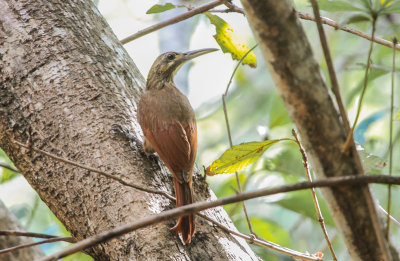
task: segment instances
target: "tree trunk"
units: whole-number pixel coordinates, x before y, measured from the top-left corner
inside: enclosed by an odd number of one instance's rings
[[[33,146],[68,159],[109,172],[132,183],[173,193],[172,178],[162,163],[148,158],[141,153],[139,147],[131,148],[127,141],[110,132],[111,124],[118,123],[129,128],[134,135],[140,139],[141,133],[136,120],[136,104],[144,88],[144,79],[109,27],[90,0],[82,1],[43,0],[31,1],[2,0],[0,4],[0,53],[2,57],[0,68],[0,145],[35,190],[76,239],[81,239],[134,220],[175,207],[175,203],[159,195],[146,193],[120,184],[114,181],[35,153],[17,146],[13,141],[30,142]],[[101,244],[86,251],[96,260],[258,260],[246,243],[223,232],[198,217],[196,235],[190,245],[184,247],[179,238],[169,229],[174,225],[175,220],[147,227]],[[198,172],[194,181],[196,201],[210,199],[213,195]],[[222,207],[207,212],[209,216],[233,228],[232,224]],[[147,50],[136,50],[145,53]]]
[[[5,261],[28,261],[35,260],[44,256],[43,252],[42,252],[38,246],[26,248],[11,252],[0,256],[0,260]],[[23,231],[16,217],[11,213],[10,213],[0,200],[0,230]],[[32,243],[34,242],[29,238],[17,236],[0,236],[0,250],[20,245]]]
[[[242,0],[246,14],[257,38],[277,87],[290,114],[299,131],[303,143],[314,171],[318,177],[329,177],[362,174],[357,153],[342,154],[341,150],[346,138],[342,124],[320,73],[319,67],[313,57],[311,48],[290,0],[277,1],[267,0]],[[379,223],[372,196],[367,185],[357,185],[322,190],[326,198],[337,225],[343,236],[353,260],[389,260],[396,257],[391,257]]]

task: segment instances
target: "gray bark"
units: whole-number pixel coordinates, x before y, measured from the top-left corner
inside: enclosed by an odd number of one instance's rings
[[[5,254],[0,256],[0,260],[5,261],[29,261],[37,259],[45,256],[38,246],[33,247],[22,249]],[[10,212],[6,208],[0,200],[0,230],[24,231],[20,225],[16,217]],[[0,236],[0,249],[4,249],[20,245],[32,243],[34,242],[31,238],[15,236]]]
[[[286,0],[279,1],[263,0],[242,0],[245,12],[259,42],[270,71],[292,119],[297,127],[314,171],[318,177],[329,177],[361,174],[358,154],[351,152],[347,154],[340,153],[346,138],[342,124],[320,73],[319,67],[313,57],[312,50],[292,5],[292,1]],[[374,201],[367,185],[359,185],[349,187],[325,189],[323,191],[337,225],[346,243],[353,260],[385,260],[398,259],[398,252],[393,257],[389,254],[388,245],[383,236],[375,208]]]
[[[134,220],[175,207],[175,203],[158,195],[150,194],[127,187],[111,180],[24,149],[14,144],[13,140],[27,142],[46,151],[114,174],[130,182],[173,193],[172,178],[162,163],[150,159],[143,155],[137,147],[131,148],[127,141],[109,132],[111,125],[117,123],[129,128],[134,135],[140,138],[141,134],[136,119],[136,104],[144,88],[144,80],[131,59],[90,0],[82,1],[43,0],[33,1],[0,0],[0,54],[2,58],[0,65],[0,145],[38,194],[76,239],[82,239]],[[258,260],[246,243],[223,232],[198,218],[197,234],[191,244],[184,246],[178,237],[169,230],[175,220],[147,227],[101,244],[86,251],[96,260]],[[212,193],[197,172],[194,181],[195,201],[211,199]],[[231,227],[232,223],[222,208],[207,211],[209,216]]]

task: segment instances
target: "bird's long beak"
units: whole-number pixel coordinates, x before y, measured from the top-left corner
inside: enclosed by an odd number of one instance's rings
[[[185,62],[192,59],[202,55],[216,51],[220,50],[219,49],[213,48],[208,48],[204,49],[201,49],[187,52],[183,53],[184,55],[182,59],[182,62]]]

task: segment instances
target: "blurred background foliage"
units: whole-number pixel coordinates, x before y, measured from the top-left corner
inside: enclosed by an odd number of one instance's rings
[[[227,106],[234,145],[245,142],[284,138],[291,138],[291,131],[294,126],[275,87],[259,49],[255,48],[258,66],[254,69],[247,66],[239,67],[227,97]],[[313,253],[320,251],[324,253],[327,261],[331,259],[315,213],[310,191],[300,191],[249,200],[246,204],[255,233],[262,238],[299,251]],[[372,66],[360,120],[355,133],[356,140],[360,145],[360,152],[369,176],[378,173],[387,174],[388,145],[392,49],[375,43],[372,58]],[[211,74],[213,85],[205,79],[200,82],[210,87],[202,89],[200,94],[189,76],[189,97],[196,110],[199,133],[199,145],[197,163],[200,169],[208,166],[222,154],[229,146],[221,98],[236,63],[226,55],[219,70]],[[348,33],[325,26],[326,32],[344,101],[351,122],[353,122],[362,85],[369,44],[367,40]],[[28,231],[64,236],[69,234],[66,230],[25,181],[22,176],[4,168],[0,168],[0,198]],[[239,173],[243,190],[247,191],[306,180],[300,152],[296,144],[289,142],[282,142],[270,147],[258,161]],[[95,2],[120,39],[135,32],[130,29],[123,29],[127,21],[145,27],[159,21],[164,16],[146,15],[145,11],[158,2],[154,1],[120,0],[116,1],[100,0]],[[362,12],[346,9],[350,2],[319,0],[323,10],[321,15],[332,19],[343,25],[347,24],[370,35],[371,23]],[[186,49],[195,49],[198,38],[204,39],[203,48],[216,46],[212,36],[214,28],[201,14],[189,25],[192,29],[183,36]],[[348,252],[318,188],[317,193],[327,228],[339,260],[349,260]],[[376,36],[389,40],[400,36],[400,17],[395,9],[379,16]],[[224,174],[206,178],[217,197],[231,195],[238,192],[234,174]],[[322,74],[328,79],[327,69],[320,46],[315,22],[301,20],[303,26],[312,46],[315,58],[320,65]],[[249,47],[254,46],[255,40],[244,16],[238,14],[218,14],[242,35]],[[238,229],[245,233],[249,232],[241,203],[224,206]],[[138,39],[136,44],[125,46],[142,72],[146,72],[154,59],[138,56],[138,47],[144,40]],[[393,174],[399,173],[399,121],[394,121],[394,129]],[[288,257],[258,246],[250,245],[263,260],[293,260]],[[372,192],[381,206],[387,208],[387,187],[382,185],[371,185]],[[146,40],[154,58],[159,52],[159,48],[168,49],[168,43],[162,42],[155,34]],[[400,189],[396,186],[392,188],[393,197],[392,215],[400,220]],[[42,244],[42,248],[47,255],[64,247],[67,243]],[[297,11],[312,13],[308,0],[294,0]],[[92,260],[83,254],[77,254],[62,260]],[[391,239],[400,238],[400,228],[393,225]],[[12,166],[4,152],[0,150],[0,162]],[[192,73],[211,73],[207,66],[197,70],[196,63]],[[395,87],[395,112],[399,107],[399,90]],[[178,4],[195,4],[194,1],[163,1]],[[360,6],[369,0],[354,0],[353,4]],[[149,39],[157,40],[160,45],[149,44]],[[172,26],[166,29],[172,34],[177,32]],[[399,1],[387,1],[387,4],[399,5]],[[399,240],[392,241],[400,248]],[[399,80],[397,68],[395,78]],[[386,1],[373,1],[379,4]],[[234,1],[239,7],[241,2]]]

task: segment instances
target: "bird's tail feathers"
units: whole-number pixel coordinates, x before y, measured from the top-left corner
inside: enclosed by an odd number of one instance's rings
[[[175,231],[181,235],[184,242],[186,244],[190,243],[194,235],[195,231],[195,214],[190,214],[185,216],[179,217],[177,222],[175,226],[171,230]],[[179,183],[178,178],[173,178],[174,182],[176,198],[176,206],[178,207],[190,204],[193,202],[192,195],[192,188],[190,183],[186,182]]]

